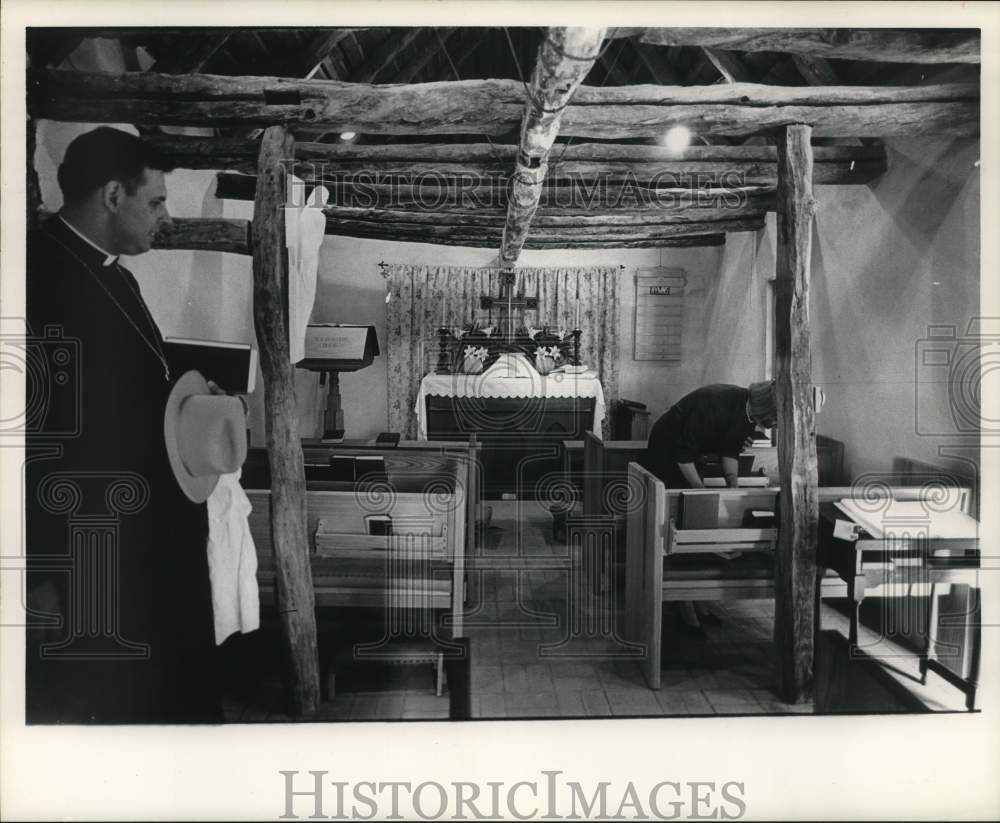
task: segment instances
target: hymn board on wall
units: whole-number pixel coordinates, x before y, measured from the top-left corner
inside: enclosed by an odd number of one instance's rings
[[[636,290],[634,336],[634,360],[656,360],[670,362],[680,362],[684,296],[687,281],[684,269],[657,267],[652,269],[638,269],[635,278]]]

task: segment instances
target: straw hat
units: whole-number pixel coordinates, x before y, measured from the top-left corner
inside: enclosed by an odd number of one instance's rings
[[[214,490],[220,475],[234,472],[242,466],[247,452],[245,413],[238,397],[212,394],[204,377],[198,371],[188,371],[176,382],[168,398],[164,416],[164,434],[168,457],[176,479],[183,493],[195,503],[204,502]]]

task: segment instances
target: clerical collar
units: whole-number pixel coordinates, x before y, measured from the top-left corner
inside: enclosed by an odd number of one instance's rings
[[[102,262],[102,266],[107,267],[112,265],[118,260],[118,255],[113,255],[109,253],[104,249],[92,241],[82,233],[74,226],[61,214],[58,214],[59,219],[76,235],[90,246],[99,252],[105,258]]]

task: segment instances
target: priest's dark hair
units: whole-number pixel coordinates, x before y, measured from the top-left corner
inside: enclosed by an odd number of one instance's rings
[[[65,202],[72,204],[80,203],[96,190],[111,180],[121,182],[129,194],[133,194],[141,183],[145,168],[171,172],[174,167],[160,152],[141,138],[118,129],[102,126],[79,136],[70,143],[58,172],[58,180]]]

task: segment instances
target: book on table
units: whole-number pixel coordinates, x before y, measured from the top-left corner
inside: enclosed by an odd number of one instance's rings
[[[254,391],[258,366],[258,350],[248,343],[203,340],[190,338],[168,337],[164,339],[164,352],[172,374],[177,377],[191,370],[196,370],[207,380],[215,383],[226,392],[233,394],[249,394]]]
[[[957,497],[949,508],[936,501],[904,501],[889,499],[873,504],[851,498],[846,498],[836,502],[836,506],[862,527],[875,539],[900,539],[908,537],[930,539],[978,539],[979,523],[959,508]]]

